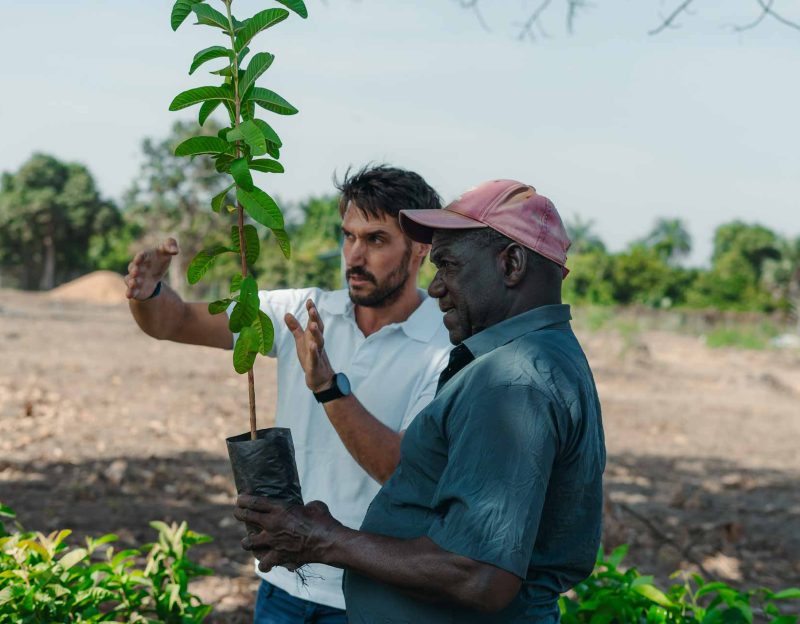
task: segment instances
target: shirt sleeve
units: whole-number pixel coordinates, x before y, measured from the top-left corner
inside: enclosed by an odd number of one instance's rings
[[[499,567],[525,579],[537,535],[547,487],[558,446],[552,401],[536,389],[525,385],[505,385],[486,388],[480,392],[478,399],[462,409],[455,407],[447,418],[448,458],[431,505],[440,514],[428,530],[428,537],[445,550]]]

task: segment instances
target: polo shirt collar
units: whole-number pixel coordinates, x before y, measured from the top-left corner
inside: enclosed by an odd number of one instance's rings
[[[566,304],[553,304],[539,307],[509,318],[486,329],[466,339],[463,343],[476,358],[510,342],[527,333],[555,325],[567,322],[571,319],[570,306]]]
[[[410,338],[425,343],[431,341],[442,322],[442,314],[435,300],[429,297],[424,290],[418,289],[422,302],[406,321],[392,325],[399,328]],[[343,289],[330,292],[328,296],[322,299],[318,305],[323,310],[330,314],[347,316],[355,320],[354,305],[349,296],[348,290]]]

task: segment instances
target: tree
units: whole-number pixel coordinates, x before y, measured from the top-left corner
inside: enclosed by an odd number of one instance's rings
[[[565,225],[568,235],[571,241],[571,245],[569,250],[571,254],[599,253],[604,254],[606,250],[605,244],[595,232],[594,229],[595,224],[594,220],[584,220],[580,215],[576,215],[572,218],[566,220]]]
[[[0,185],[0,265],[10,271],[23,288],[48,290],[90,268],[88,249],[90,239],[95,235],[104,235],[120,224],[119,212],[111,202],[103,200],[88,169],[78,163],[65,163],[45,154],[35,154],[14,174],[4,173]]]
[[[180,121],[174,124],[169,135],[161,140],[146,138],[142,143],[144,158],[138,177],[124,196],[123,212],[127,225],[143,233],[136,243],[138,247],[153,247],[168,236],[174,236],[181,244],[181,253],[173,261],[169,276],[171,288],[185,297],[187,287],[186,270],[190,261],[198,251],[217,242],[228,244],[227,238],[222,239],[219,219],[233,224],[236,218],[223,210],[218,217],[206,207],[211,198],[221,192],[227,185],[226,177],[217,172],[213,161],[209,156],[201,155],[190,160],[174,155],[175,147],[188,138],[199,135],[216,136],[221,127],[209,119],[202,128],[197,123]]]
[[[652,248],[666,263],[672,263],[688,255],[691,250],[691,237],[683,221],[676,218],[672,219],[660,218],[656,222],[650,232],[643,241],[646,246]]]
[[[715,231],[711,270],[702,274],[690,303],[728,309],[755,310],[770,310],[775,309],[777,302],[762,281],[767,260],[780,260],[779,239],[774,232],[760,225],[734,221],[718,227]]]
[[[559,4],[565,9],[563,15],[568,33],[573,32],[577,17],[583,10],[594,7],[594,3],[587,0],[564,0],[558,4],[550,0],[539,0],[532,9],[523,16],[523,20],[518,23],[518,40],[534,40],[548,35],[542,22],[544,16],[553,10],[554,5]],[[771,20],[790,28],[800,30],[800,23],[788,18],[774,7],[774,0],[750,0],[754,9],[753,18],[749,21],[732,26],[732,32],[743,32],[756,27],[766,20]],[[651,35],[656,35],[666,30],[679,27],[681,18],[689,15],[697,0],[673,0],[666,12],[661,12],[655,26],[647,32]],[[461,7],[473,11],[483,27],[488,30],[487,20],[483,17],[481,0],[457,0]]]

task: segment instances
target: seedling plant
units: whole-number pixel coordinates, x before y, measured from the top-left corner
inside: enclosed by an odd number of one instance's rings
[[[224,43],[202,49],[194,55],[189,70],[190,75],[210,61],[223,61],[223,66],[210,72],[221,84],[193,88],[176,95],[169,108],[172,112],[199,105],[198,120],[201,127],[214,111],[222,106],[230,123],[215,136],[195,136],[179,144],[174,151],[177,156],[209,155],[214,161],[216,170],[231,177],[231,183],[211,200],[211,209],[218,213],[225,211],[237,214],[237,224],[231,227],[230,245],[219,245],[200,251],[188,266],[187,277],[190,284],[196,284],[220,258],[229,254],[238,256],[239,271],[230,278],[230,296],[210,303],[209,312],[220,315],[233,305],[229,320],[230,330],[238,335],[232,355],[235,372],[248,375],[251,438],[255,440],[257,431],[253,367],[257,354],[266,355],[273,346],[274,330],[271,320],[260,308],[257,282],[250,270],[260,255],[260,241],[257,229],[247,218],[270,229],[286,259],[290,258],[291,250],[281,209],[268,193],[254,183],[253,172],[281,174],[285,171],[279,160],[282,141],[271,125],[255,115],[259,109],[282,115],[295,115],[298,110],[278,93],[255,84],[273,63],[276,57],[268,52],[251,53],[250,47],[256,37],[288,18],[292,12],[306,19],[307,10],[302,0],[274,0],[283,7],[268,8],[240,21],[232,13],[233,0],[220,0],[222,12],[203,0],[176,0],[171,13],[171,28],[176,31],[191,14],[197,18],[196,25],[210,27],[221,35]]]

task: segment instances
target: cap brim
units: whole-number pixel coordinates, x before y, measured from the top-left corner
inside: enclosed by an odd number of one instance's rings
[[[399,224],[404,233],[414,241],[428,244],[432,243],[433,232],[438,229],[452,230],[476,229],[490,227],[485,224],[446,209],[421,209],[419,210],[401,210],[399,214]]]

